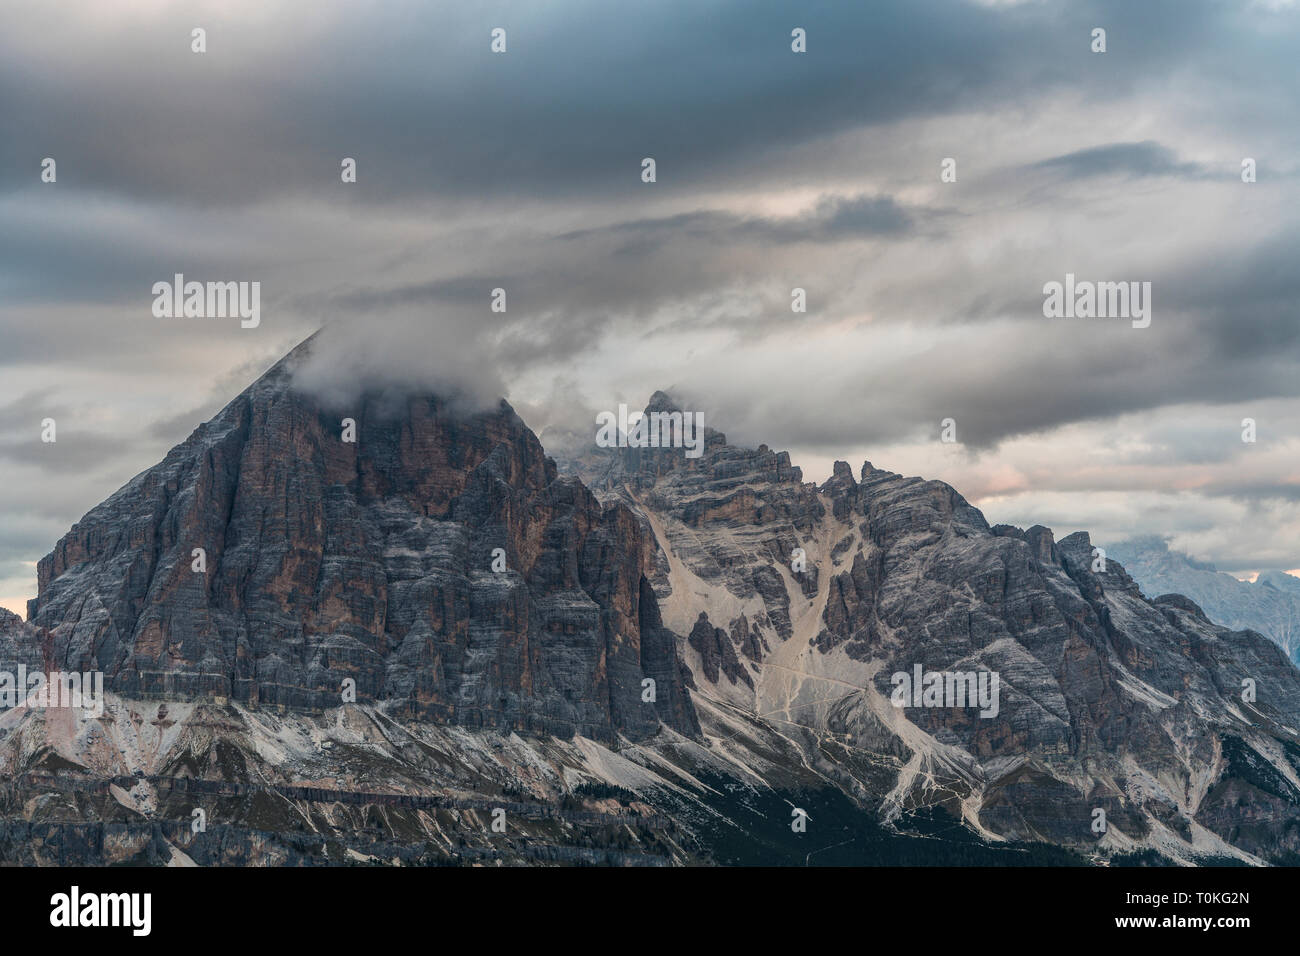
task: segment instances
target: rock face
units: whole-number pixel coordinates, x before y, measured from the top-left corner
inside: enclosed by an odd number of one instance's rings
[[[1253,582],[1242,581],[1171,549],[1165,541],[1157,537],[1143,536],[1111,545],[1107,551],[1120,561],[1145,593],[1153,597],[1168,593],[1182,594],[1196,602],[1214,622],[1233,628],[1249,628],[1265,635],[1282,647],[1293,661],[1300,661],[1300,579],[1281,571],[1265,571]]]
[[[44,670],[47,645],[39,631],[5,608],[0,608],[0,669],[14,673],[20,665],[32,670],[36,669]]]
[[[1056,541],[1048,528],[990,527],[979,511],[943,482],[907,478],[864,464],[857,479],[842,461],[820,489],[807,485],[782,453],[736,449],[711,432],[706,455],[692,462],[677,449],[598,450],[565,465],[607,499],[625,501],[640,515],[662,549],[653,580],[670,628],[689,635],[687,652],[706,735],[719,711],[761,716],[820,758],[824,772],[892,821],[920,806],[939,806],[987,837],[1051,842],[1101,854],[1146,848],[1186,861],[1213,856],[1290,861],[1300,847],[1300,674],[1278,647],[1257,633],[1217,627],[1186,597],[1145,598],[1118,562],[1099,563],[1086,533]],[[921,671],[998,675],[997,708],[891,700],[899,675],[911,675]],[[853,770],[864,748],[890,769],[873,780]],[[1105,812],[1106,830],[1097,831],[1098,809]],[[672,408],[660,393],[650,407]]]
[[[39,596],[29,603],[29,622],[44,635],[51,662],[67,670],[103,670],[107,690],[131,698],[217,699],[318,710],[340,706],[345,680],[354,680],[357,701],[387,701],[402,712],[464,726],[612,740],[619,733],[635,740],[669,726],[690,734],[697,727],[672,635],[664,629],[647,577],[653,546],[629,510],[602,504],[575,479],[560,478],[535,437],[507,404],[485,412],[460,411],[441,399],[368,396],[349,409],[328,409],[290,384],[301,350],[285,359],[172,452],[83,518],[39,565]],[[355,421],[356,442],[343,441],[344,416]],[[654,695],[642,694],[645,679],[654,680]]]

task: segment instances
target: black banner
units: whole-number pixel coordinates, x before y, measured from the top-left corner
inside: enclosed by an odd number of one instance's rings
[[[85,943],[97,938],[125,945],[190,942],[229,935],[271,944],[388,945],[397,931],[419,933],[422,918],[490,933],[494,943],[527,939],[565,927],[584,933],[681,934],[701,915],[743,936],[771,931],[819,932],[849,920],[866,939],[916,933],[970,934],[971,941],[1012,932],[1055,933],[1074,942],[1129,937],[1136,941],[1181,943],[1194,935],[1228,944],[1260,928],[1278,933],[1292,925],[1284,903],[1295,894],[1286,871],[1243,868],[946,869],[896,868],[600,870],[589,868],[554,869],[337,867],[305,869],[11,869],[0,873],[7,910],[23,935]]]

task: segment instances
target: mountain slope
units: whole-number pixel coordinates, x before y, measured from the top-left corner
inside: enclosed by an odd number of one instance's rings
[[[1216,622],[1232,628],[1250,628],[1272,639],[1295,661],[1300,659],[1300,579],[1280,571],[1263,572],[1253,583],[1239,580],[1174,551],[1160,538],[1147,536],[1116,543],[1109,552],[1121,562],[1146,594],[1153,596],[1169,593],[1179,593],[1191,598]]]

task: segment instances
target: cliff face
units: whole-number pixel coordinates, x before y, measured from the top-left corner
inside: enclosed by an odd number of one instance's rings
[[[45,636],[52,668],[104,671],[106,689],[125,697],[222,698],[264,706],[323,709],[340,706],[345,679],[353,679],[357,701],[384,701],[399,712],[472,727],[605,739],[646,737],[663,723],[691,734],[697,727],[671,634],[662,628],[654,595],[644,582],[653,548],[626,507],[604,508],[578,481],[558,476],[537,440],[507,404],[485,412],[461,412],[439,398],[366,397],[347,409],[328,409],[290,384],[297,355],[288,357],[166,457],[83,518],[39,565],[39,596],[30,603],[29,619]],[[343,441],[343,417],[355,420],[355,442]]]

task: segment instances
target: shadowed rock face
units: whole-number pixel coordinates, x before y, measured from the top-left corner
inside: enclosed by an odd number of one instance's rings
[[[354,679],[357,699],[390,701],[414,715],[475,727],[610,739],[620,733],[635,739],[656,732],[661,721],[688,734],[698,730],[671,633],[663,629],[653,592],[645,582],[653,547],[627,508],[604,508],[576,479],[560,478],[535,437],[506,403],[488,412],[465,412],[436,397],[368,396],[349,408],[331,409],[290,386],[296,353],[290,355],[172,452],[83,518],[39,565],[39,596],[30,603],[29,620],[43,635],[53,667],[104,671],[106,689],[126,697],[226,698],[256,704],[316,709],[338,707],[345,679]],[[342,441],[342,418],[356,420],[356,442]],[[655,680],[654,702],[643,702],[643,679]],[[494,549],[503,549],[506,571],[493,570]],[[195,548],[205,551],[206,571],[195,572]]]

